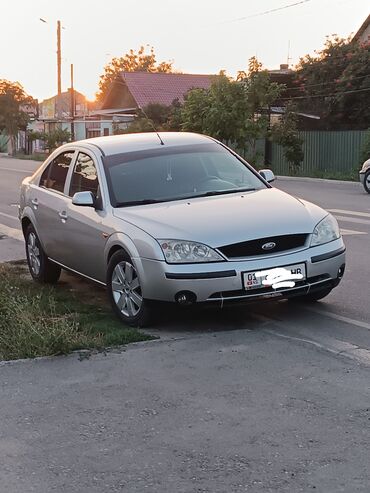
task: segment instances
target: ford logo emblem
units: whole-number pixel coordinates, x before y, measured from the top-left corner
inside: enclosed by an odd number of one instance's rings
[[[270,242],[263,244],[262,247],[263,250],[271,250],[276,247],[276,243],[272,242]]]

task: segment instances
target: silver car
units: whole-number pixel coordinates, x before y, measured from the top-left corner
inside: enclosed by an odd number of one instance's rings
[[[345,266],[345,248],[336,219],[320,207],[293,197],[271,186],[274,176],[270,170],[257,172],[244,160],[220,142],[202,135],[187,133],[146,133],[95,138],[64,145],[55,151],[34,174],[22,182],[20,202],[20,216],[26,244],[27,259],[32,277],[37,281],[56,282],[62,269],[67,269],[107,287],[113,309],[127,324],[143,326],[149,322],[159,302],[173,302],[181,304],[210,303],[221,305],[227,302],[292,297],[303,300],[314,301],[324,297],[341,281]]]

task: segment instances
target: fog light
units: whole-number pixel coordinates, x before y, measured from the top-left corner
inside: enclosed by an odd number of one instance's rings
[[[341,264],[343,265],[339,268],[338,273],[338,278],[341,279],[343,277],[345,269],[345,264]]]
[[[189,305],[195,303],[196,299],[196,295],[193,293],[189,291],[180,291],[175,295],[175,299],[177,303],[184,305]]]

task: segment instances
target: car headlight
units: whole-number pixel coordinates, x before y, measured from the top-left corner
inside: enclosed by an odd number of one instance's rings
[[[340,236],[340,230],[337,222],[335,218],[329,213],[326,217],[317,224],[314,230],[310,247],[315,246],[327,243],[339,238]]]
[[[180,240],[162,239],[158,240],[166,260],[169,263],[188,263],[211,262],[222,261],[225,259],[211,248],[206,245],[196,242]]]

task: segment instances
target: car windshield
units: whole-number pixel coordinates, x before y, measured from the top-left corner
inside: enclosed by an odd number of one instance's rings
[[[155,149],[118,154],[105,157],[104,161],[112,204],[116,207],[153,203],[254,190],[266,188],[265,183],[249,169],[244,163],[222,146],[216,143],[167,147],[161,146]]]

